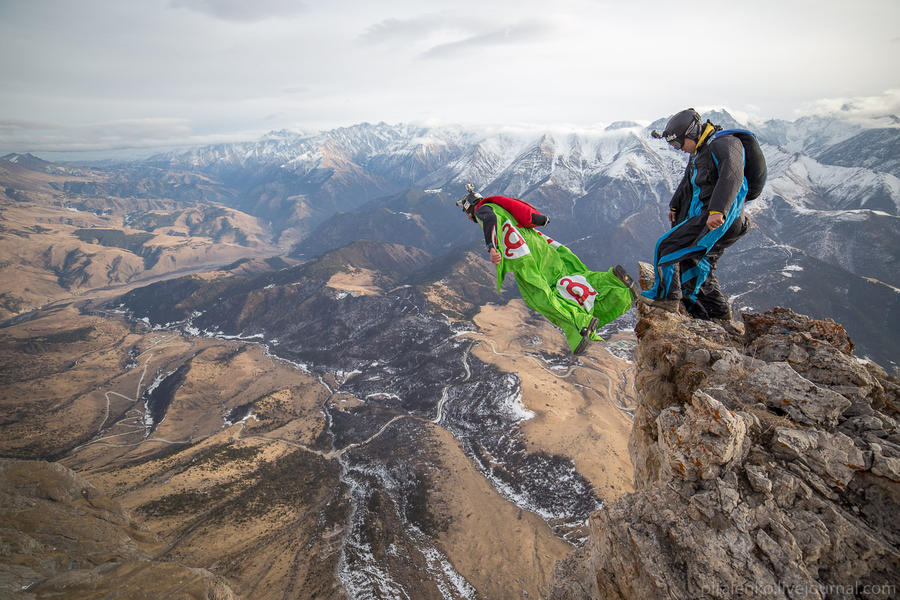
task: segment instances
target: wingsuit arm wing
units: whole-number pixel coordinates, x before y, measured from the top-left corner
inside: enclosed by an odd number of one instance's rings
[[[718,179],[712,192],[708,206],[709,211],[716,211],[726,214],[737,194],[743,182],[744,176],[744,162],[743,145],[735,136],[724,136],[711,142],[710,149],[714,157],[718,173]]]
[[[475,214],[478,220],[481,222],[484,235],[485,243],[488,248],[493,247],[493,234],[497,221],[494,211],[488,206],[484,205],[477,210]]]

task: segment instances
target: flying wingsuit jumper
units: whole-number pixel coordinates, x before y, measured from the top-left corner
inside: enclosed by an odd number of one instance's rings
[[[534,228],[545,224],[549,220],[533,207],[518,199],[497,196],[482,198],[470,184],[467,196],[457,203],[472,220],[481,224],[486,245],[497,267],[497,287],[499,292],[506,274],[512,271],[524,301],[563,331],[573,353],[579,354],[585,350],[589,341],[600,339],[596,332],[597,328],[619,317],[632,306],[636,294],[625,282],[633,282],[619,265],[607,272],[595,272],[588,269],[577,256],[565,246]]]

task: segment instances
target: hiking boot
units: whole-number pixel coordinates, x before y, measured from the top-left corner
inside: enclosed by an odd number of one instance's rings
[[[574,350],[573,353],[577,355],[583,353],[591,340],[591,337],[599,324],[599,320],[596,318],[592,318],[588,326],[581,330],[582,339],[581,340]]]
[[[638,295],[638,300],[651,307],[658,308],[674,313],[678,313],[681,302],[680,300],[664,300],[647,298],[642,295]]]
[[[632,295],[632,302],[636,301],[641,294],[641,289],[632,277],[628,275],[625,269],[620,265],[616,265],[612,271],[615,276],[627,287],[628,287]]]
[[[732,320],[729,315],[725,317],[714,317],[710,320],[723,328],[726,332],[739,337],[744,335],[744,323]]]

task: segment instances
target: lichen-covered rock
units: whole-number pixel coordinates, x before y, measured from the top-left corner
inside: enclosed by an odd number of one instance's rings
[[[873,455],[873,459],[871,469],[873,474],[890,479],[896,482],[900,482],[900,449],[896,445],[886,441],[880,441],[880,443],[869,443],[869,447],[872,451]]]
[[[832,434],[824,431],[810,430],[801,430],[790,428],[776,428],[772,448],[774,454],[784,456],[788,459],[807,465],[819,476],[825,478],[829,485],[843,489],[851,479],[856,471],[871,467],[862,451],[857,448],[852,439],[842,433]]]
[[[720,402],[699,390],[692,396],[692,404],[685,409],[675,406],[663,410],[657,418],[659,454],[662,462],[664,479],[708,479],[716,477],[721,472],[721,467],[730,465],[741,458],[746,434],[746,423],[740,418],[732,413]]]
[[[759,391],[760,401],[770,408],[787,413],[792,420],[800,424],[834,427],[845,410],[851,406],[852,402],[837,392],[816,385],[796,372],[786,362],[762,363],[758,368],[751,370],[748,383]]]
[[[636,490],[592,515],[589,543],[556,572],[551,598],[573,600],[592,598],[638,599],[757,598],[893,598],[900,593],[900,442],[897,429],[898,381],[873,364],[864,364],[851,355],[853,345],[843,328],[832,321],[819,321],[779,308],[761,315],[744,315],[743,336],[739,325],[697,320],[641,306],[638,326],[637,378],[638,400],[630,443]]]

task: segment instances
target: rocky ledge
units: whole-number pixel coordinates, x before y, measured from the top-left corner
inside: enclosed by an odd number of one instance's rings
[[[859,361],[852,354],[853,345],[843,327],[831,320],[818,321],[779,307],[764,314],[743,314],[743,323],[700,321],[643,306],[638,324],[638,402],[630,445],[636,491],[592,514],[589,543],[556,566],[551,599],[566,600],[593,598],[627,599],[766,598],[895,598],[900,594],[900,434],[897,429],[899,381],[874,364]]]

